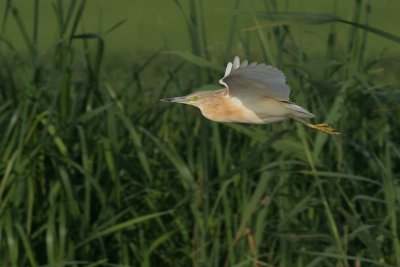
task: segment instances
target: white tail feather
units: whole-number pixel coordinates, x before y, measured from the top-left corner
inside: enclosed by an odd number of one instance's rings
[[[291,103],[287,103],[286,106],[287,107],[294,113],[291,114],[297,117],[306,118],[314,118],[315,116],[315,115],[303,108],[295,104]]]

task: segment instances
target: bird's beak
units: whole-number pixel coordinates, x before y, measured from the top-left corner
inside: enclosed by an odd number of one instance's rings
[[[171,98],[168,98],[159,100],[162,102],[171,102],[182,103],[186,103],[187,101],[186,97],[175,97]]]

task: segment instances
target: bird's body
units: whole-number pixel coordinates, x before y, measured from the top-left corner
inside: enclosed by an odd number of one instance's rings
[[[208,100],[195,105],[199,108],[205,117],[211,120],[219,122],[234,122],[241,123],[266,124],[283,120],[288,119],[290,115],[309,118],[313,117],[314,115],[292,103],[277,100],[268,97],[256,98],[251,97],[241,98],[229,95],[228,89],[221,89],[219,90],[213,91],[213,97]],[[264,109],[268,105],[268,110]],[[292,108],[289,106],[295,106]],[[300,112],[301,109],[304,112]]]
[[[260,124],[264,123],[264,118],[251,109],[247,108],[239,98],[227,95],[219,97],[218,102],[215,101],[211,101],[202,105],[199,105],[200,110],[205,117],[211,120],[221,122],[227,122],[250,123],[255,123]]]
[[[240,63],[239,57],[235,57],[233,63],[229,62],[224,76],[219,82],[227,88],[210,91],[204,91],[196,92],[187,96],[161,100],[167,102],[172,102],[183,103],[197,106],[205,117],[211,120],[219,122],[230,122],[260,124],[266,124],[281,121],[287,119],[292,119],[304,124],[309,127],[334,135],[340,135],[335,130],[326,124],[320,124],[314,125],[304,120],[315,116],[305,109],[289,101],[290,88],[287,86],[285,76],[280,70],[264,64],[253,63],[248,65],[247,61]]]

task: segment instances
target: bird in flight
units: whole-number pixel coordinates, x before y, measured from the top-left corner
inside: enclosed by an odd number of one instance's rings
[[[286,82],[286,78],[282,71],[269,65],[253,63],[249,64],[247,60],[240,62],[240,58],[236,56],[233,61],[228,63],[226,68],[224,77],[218,82],[226,88],[217,90],[196,92],[185,96],[162,99],[159,101],[180,103],[192,105],[198,107],[203,115],[208,119],[219,122],[230,122],[260,124],[267,124],[280,121],[287,119],[291,119],[313,129],[321,131],[338,137],[340,133],[326,123],[318,124],[312,124],[306,120],[311,118],[315,115],[300,106],[289,101],[290,89]]]

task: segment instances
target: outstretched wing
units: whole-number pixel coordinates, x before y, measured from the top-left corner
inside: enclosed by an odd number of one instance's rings
[[[230,95],[239,96],[247,95],[262,96],[268,97],[283,101],[289,101],[290,88],[286,83],[286,78],[282,71],[269,65],[253,63],[249,64],[247,60],[240,62],[239,57],[235,56],[233,63],[229,62],[226,69],[224,77],[218,82],[227,87]]]

